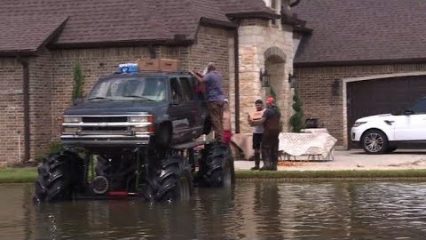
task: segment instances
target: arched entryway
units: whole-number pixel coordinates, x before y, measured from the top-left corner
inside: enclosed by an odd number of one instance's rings
[[[282,115],[282,119],[285,127],[287,126],[286,122],[290,116],[288,116],[289,96],[288,75],[285,68],[286,59],[286,55],[280,48],[276,47],[271,47],[266,50],[264,54],[264,59],[265,69],[269,77],[269,87],[264,87],[264,93],[265,97],[271,95],[275,95],[277,104],[281,111]]]

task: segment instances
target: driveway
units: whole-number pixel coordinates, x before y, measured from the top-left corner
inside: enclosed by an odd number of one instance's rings
[[[357,149],[352,150],[336,150],[334,153],[334,160],[330,161],[279,161],[279,170],[374,170],[385,170],[408,169],[426,169],[426,150],[398,150],[390,154],[374,155],[366,154],[363,150]],[[246,170],[254,166],[254,162],[250,161],[235,161],[235,169],[240,170]]]

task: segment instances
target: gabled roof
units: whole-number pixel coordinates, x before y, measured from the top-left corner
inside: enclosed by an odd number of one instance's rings
[[[313,29],[312,34],[304,38],[297,53],[295,61],[296,66],[319,65],[343,65],[365,63],[408,62],[422,61],[426,60],[426,1],[422,0],[303,0],[293,10],[307,22],[307,27]]]
[[[200,22],[218,25],[225,27],[236,27],[226,15],[230,14],[247,13],[271,14],[271,10],[265,6],[263,0],[101,0],[1,0],[0,19],[19,19],[25,16],[36,20],[20,24],[20,27],[14,30],[15,34],[1,35],[2,41],[6,44],[1,44],[0,53],[12,50],[21,50],[27,46],[21,45],[9,45],[20,40],[20,32],[26,32],[41,37],[48,37],[45,32],[53,31],[48,26],[58,26],[57,16],[69,17],[63,30],[51,45],[57,47],[77,47],[82,46],[86,47],[113,46],[146,43],[177,44],[187,44],[194,39]],[[0,29],[6,29],[11,26],[10,21],[0,21]],[[30,29],[38,29],[37,32]]]
[[[52,16],[49,19],[33,17],[17,16],[19,17],[0,17],[0,52],[4,55],[30,55],[35,53],[40,48],[45,45],[48,41],[56,36],[62,28],[67,18],[68,17]]]

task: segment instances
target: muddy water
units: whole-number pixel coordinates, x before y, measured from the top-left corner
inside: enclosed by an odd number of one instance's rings
[[[410,182],[371,182],[291,183],[268,181],[254,181],[249,182],[239,182],[233,191],[226,191],[218,189],[196,189],[191,202],[170,204],[151,204],[138,201],[79,201],[37,206],[33,206],[31,199],[32,193],[32,185],[0,185],[0,239],[426,239],[426,183]]]

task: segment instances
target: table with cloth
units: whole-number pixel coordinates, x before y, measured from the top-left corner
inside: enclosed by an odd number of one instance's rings
[[[289,133],[291,132],[280,133],[279,138],[279,148],[280,156],[284,157],[284,160],[333,160],[333,155],[334,147],[337,141],[337,139],[332,136],[326,131],[318,129],[314,131],[305,130],[300,133]]]

